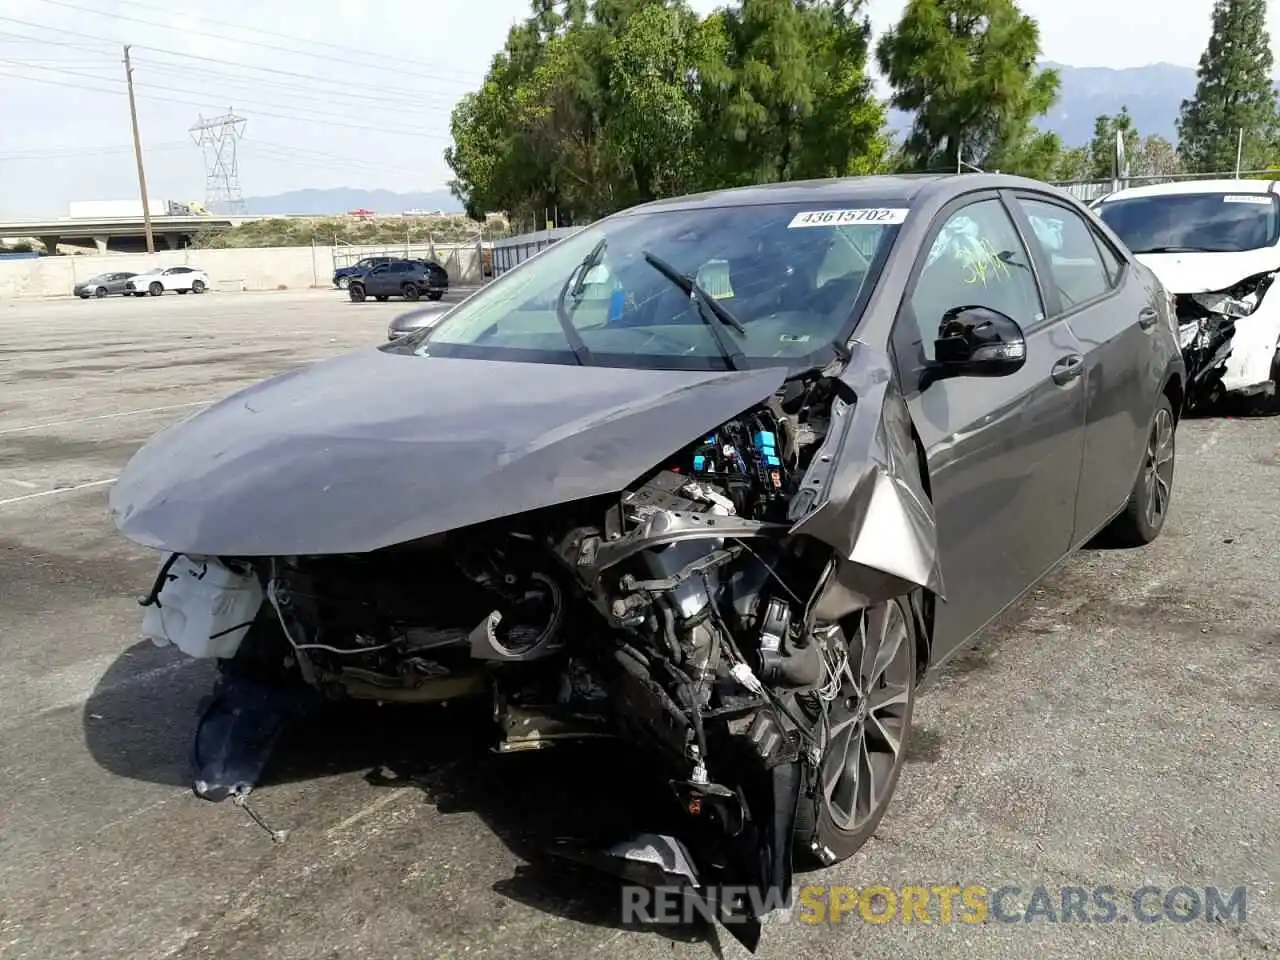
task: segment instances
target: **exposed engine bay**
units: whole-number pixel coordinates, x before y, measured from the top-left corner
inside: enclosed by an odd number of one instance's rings
[[[727,846],[716,854],[733,876],[776,890],[789,890],[796,807],[813,794],[834,710],[858,710],[849,658],[863,615],[821,602],[837,565],[830,546],[791,531],[813,498],[807,473],[815,462],[831,461],[832,416],[849,416],[854,397],[836,381],[815,377],[787,382],[775,396],[699,438],[617,494],[538,510],[366,554],[256,558],[169,556],[148,598],[147,635],[197,656],[218,657],[224,681],[303,687],[326,698],[425,703],[476,695],[493,697],[499,752],[532,750],[583,737],[618,737],[666,758],[676,801],[692,818],[712,825]],[[211,799],[247,793],[254,776],[225,763],[228,715],[197,733],[197,755],[220,760],[197,771],[197,792]],[[829,863],[835,856],[806,834],[811,857]],[[188,611],[214,609],[214,619]]]
[[[1253,397],[1271,397],[1276,395],[1276,359],[1280,349],[1280,309],[1259,312],[1263,301],[1276,276],[1275,272],[1265,272],[1245,278],[1226,290],[1208,293],[1180,293],[1173,297],[1179,328],[1179,340],[1188,374],[1186,409],[1193,411],[1217,405],[1230,393]]]

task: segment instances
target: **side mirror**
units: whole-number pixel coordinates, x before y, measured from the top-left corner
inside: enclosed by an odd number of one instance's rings
[[[958,376],[999,377],[1011,375],[1021,369],[1026,359],[1026,345],[1023,331],[1016,321],[998,311],[980,306],[964,306],[951,309],[943,316],[935,346],[935,360],[924,370],[928,382]]]

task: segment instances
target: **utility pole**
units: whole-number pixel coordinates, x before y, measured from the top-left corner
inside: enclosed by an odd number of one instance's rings
[[[147,248],[148,254],[155,254],[155,247],[144,168],[134,92],[132,67],[129,54],[130,46],[126,44],[123,49],[134,146],[142,205]]]
[[[1236,162],[1235,177],[1239,180],[1242,164],[1243,140],[1243,128],[1238,128],[1238,136]]]

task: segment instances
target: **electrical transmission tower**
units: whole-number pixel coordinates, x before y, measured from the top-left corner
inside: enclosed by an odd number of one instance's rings
[[[211,210],[234,215],[247,213],[239,184],[237,146],[248,121],[230,111],[226,114],[206,120],[202,115],[189,131],[195,142],[202,149],[206,173],[206,206]]]

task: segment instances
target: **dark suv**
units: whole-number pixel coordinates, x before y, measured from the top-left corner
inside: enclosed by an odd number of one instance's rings
[[[369,296],[381,302],[393,296],[402,297],[406,300],[415,301],[424,296],[431,300],[439,300],[448,290],[449,281],[447,273],[443,267],[430,261],[420,260],[400,260],[374,266],[368,270],[351,278],[348,283],[349,297],[354,302],[362,302]]]
[[[346,289],[351,279],[377,266],[390,263],[403,261],[405,258],[389,256],[372,256],[363,258],[355,264],[335,269],[333,277],[334,287],[341,289]]]

